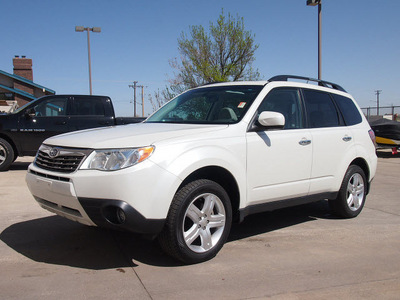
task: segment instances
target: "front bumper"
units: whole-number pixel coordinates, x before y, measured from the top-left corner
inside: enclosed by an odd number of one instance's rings
[[[177,177],[150,162],[144,162],[137,166],[114,172],[104,172],[92,170],[79,170],[70,174],[63,174],[47,171],[39,168],[32,164],[29,167],[26,180],[29,190],[41,207],[59,215],[86,225],[125,230],[138,233],[155,235],[162,230],[172,199],[181,182]]]
[[[124,201],[116,200],[93,199],[89,198],[77,198],[85,211],[93,222],[99,227],[131,231],[136,233],[153,235],[159,233],[162,229],[166,219],[147,219],[131,206]]]

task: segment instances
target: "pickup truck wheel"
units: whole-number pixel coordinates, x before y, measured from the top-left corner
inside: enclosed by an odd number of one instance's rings
[[[12,163],[14,159],[14,151],[11,145],[5,140],[1,138],[0,139],[0,171],[3,171],[8,170],[9,167]]]
[[[218,184],[212,181],[201,179],[189,183],[180,189],[176,194],[170,207],[165,226],[158,238],[161,246],[166,253],[186,263],[199,263],[211,259],[219,252],[226,240],[230,231],[232,219],[232,210],[229,197],[225,190]]]
[[[351,165],[348,169],[345,175],[340,189],[337,198],[329,201],[330,206],[334,213],[340,217],[347,218],[351,218],[355,217],[360,213],[363,208],[365,202],[367,189],[366,185],[367,181],[364,171],[359,167],[355,165]]]

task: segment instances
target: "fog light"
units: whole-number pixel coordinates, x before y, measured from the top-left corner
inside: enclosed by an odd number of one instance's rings
[[[126,216],[124,212],[121,208],[118,208],[117,211],[117,219],[119,224],[123,224],[126,220]]]

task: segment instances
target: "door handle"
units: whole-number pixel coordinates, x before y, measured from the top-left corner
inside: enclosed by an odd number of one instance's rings
[[[299,143],[300,145],[305,146],[311,144],[311,140],[308,140],[304,138],[303,139],[299,141]]]
[[[353,140],[352,139],[352,137],[348,136],[345,136],[341,139],[346,142]]]
[[[66,125],[67,122],[65,121],[58,121],[60,122],[55,122],[55,125]]]

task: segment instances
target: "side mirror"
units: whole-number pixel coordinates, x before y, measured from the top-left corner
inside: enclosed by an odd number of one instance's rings
[[[35,109],[33,108],[28,108],[25,112],[25,116],[28,118],[32,118],[36,116],[35,111]]]
[[[274,128],[283,129],[283,128],[285,124],[285,117],[281,113],[270,111],[264,111],[259,115],[258,120],[258,122],[261,126],[269,128]]]

